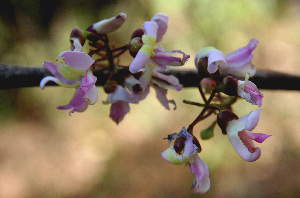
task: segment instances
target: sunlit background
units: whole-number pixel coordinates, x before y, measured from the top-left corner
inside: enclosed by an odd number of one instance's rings
[[[200,142],[203,149],[199,156],[208,164],[211,181],[211,189],[203,196],[193,194],[190,188],[193,178],[186,165],[177,166],[167,163],[160,157],[160,152],[168,147],[168,142],[162,139],[171,133],[178,132],[184,126],[188,126],[200,112],[200,108],[183,104],[182,99],[201,102],[200,95],[196,88],[185,89],[181,92],[169,91],[168,97],[177,101],[177,110],[166,111],[158,102],[152,89],[148,97],[137,105],[131,105],[131,111],[118,126],[109,117],[109,106],[101,103],[107,98],[102,88],[98,87],[99,97],[98,102],[83,113],[75,113],[69,116],[67,111],[58,111],[55,106],[67,104],[73,95],[74,90],[60,87],[48,87],[44,90],[37,88],[0,90],[0,198],[69,197],[129,197],[252,197],[300,197],[300,155],[300,112],[300,93],[296,91],[270,91],[262,90],[264,95],[260,122],[254,131],[273,135],[259,146],[262,151],[262,156],[257,162],[249,163],[241,159],[232,147],[226,136],[216,127],[214,139]],[[157,12],[163,12],[170,17],[168,30],[161,43],[166,50],[178,49],[190,54],[191,58],[184,67],[194,69],[193,60],[196,53],[201,47],[214,46],[226,53],[243,46],[252,38],[257,38],[259,42],[252,62],[260,69],[267,69],[300,75],[300,3],[296,0],[229,0],[225,1],[211,0],[138,0],[90,1],[80,0],[48,1],[36,0],[26,1],[2,0],[0,7],[0,63],[10,65],[41,66],[44,61],[54,62],[60,52],[70,48],[69,35],[72,29],[76,27],[84,29],[96,21],[114,16],[124,11],[129,17],[120,29],[109,36],[112,43],[117,47],[128,43],[132,32],[139,28]],[[258,108],[240,100],[233,108],[238,117]],[[198,137],[201,130],[209,126],[215,118],[211,118],[196,125],[194,133]],[[132,59],[127,53],[120,61],[128,65]]]

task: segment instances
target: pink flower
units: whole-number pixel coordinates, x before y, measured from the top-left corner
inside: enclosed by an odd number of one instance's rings
[[[151,21],[144,22],[144,35],[142,35],[142,46],[137,53],[134,59],[129,67],[130,72],[135,73],[140,71],[144,71],[144,68],[147,63],[152,62],[163,70],[165,70],[167,65],[177,66],[181,66],[188,60],[189,56],[179,50],[164,51],[161,46],[157,46],[156,43],[160,41],[165,33],[167,29],[168,20],[168,16],[161,13],[157,13],[159,14],[154,15]],[[173,55],[169,55],[175,53],[182,54],[182,58],[171,56]]]
[[[40,83],[40,86],[43,90],[47,82],[52,81],[62,86],[67,87],[78,88],[68,105],[60,106],[56,107],[59,109],[69,109],[74,108],[69,112],[72,113],[75,111],[81,112],[86,110],[87,106],[96,103],[98,96],[97,90],[95,84],[97,79],[89,68],[95,62],[90,56],[85,53],[78,51],[64,51],[58,56],[58,60],[61,56],[62,57],[66,65],[58,65],[48,62],[46,62],[42,65],[49,70],[54,76],[48,76],[42,79]]]
[[[192,174],[194,174],[194,179],[192,184],[192,188],[194,188],[194,193],[198,193],[203,194],[210,189],[210,181],[208,169],[206,165],[200,158],[198,154],[201,148],[198,140],[188,133],[185,127],[178,133],[170,134],[167,139],[169,140],[169,148],[162,152],[161,155],[165,161],[177,165],[185,163],[189,165],[189,169]],[[174,145],[170,144],[174,139]]]
[[[243,98],[248,102],[254,105],[258,105],[260,108],[262,104],[262,99],[263,95],[262,94],[258,89],[257,87],[253,82],[249,81],[247,79],[244,81],[238,80],[238,96],[242,97]]]
[[[232,52],[225,54],[225,55],[220,51],[212,47],[207,47],[202,49],[196,54],[195,63],[196,67],[198,67],[199,61],[207,62],[207,71],[210,73],[214,73],[219,70],[225,72],[227,72],[240,77],[244,77],[248,73],[250,77],[254,76],[256,72],[256,68],[252,65],[251,61],[253,57],[252,53],[255,49],[257,45],[258,41],[255,39],[251,39],[247,45]]]
[[[247,101],[248,102],[254,105],[258,105],[260,108],[262,104],[262,99],[263,95],[262,94],[254,83],[248,80],[249,76],[247,74],[245,80],[245,81],[238,80],[234,77],[232,76],[228,76],[224,78],[217,88],[217,92],[218,91],[222,92],[230,96],[237,96],[241,97]]]
[[[260,158],[261,154],[261,151],[259,147],[255,147],[253,140],[259,143],[261,143],[267,138],[271,136],[272,135],[265,135],[267,134],[248,132],[253,130],[257,125],[259,120],[259,116],[261,111],[261,109],[256,109],[258,110],[253,111],[246,115],[245,115],[238,119],[239,118],[234,118],[229,121],[228,122],[226,129],[227,134],[230,141],[232,145],[238,154],[245,160],[251,162],[255,161]]]

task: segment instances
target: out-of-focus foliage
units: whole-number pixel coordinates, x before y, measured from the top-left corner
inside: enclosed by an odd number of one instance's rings
[[[153,93],[138,105],[133,105],[130,114],[117,126],[108,117],[109,107],[102,104],[105,99],[104,91],[99,87],[99,101],[85,112],[69,116],[67,111],[55,110],[56,106],[66,104],[73,95],[73,90],[57,87],[48,87],[44,90],[31,88],[0,91],[0,197],[186,197],[194,197],[190,188],[192,177],[186,167],[169,164],[162,160],[160,154],[169,144],[162,139],[170,133],[178,132],[183,126],[187,126],[199,113],[200,109],[183,104],[182,100],[200,101],[200,96],[196,89],[186,89],[181,92],[170,92],[170,97],[177,101],[177,111],[166,111],[157,101]],[[245,45],[251,38],[257,38],[259,42],[253,61],[258,68],[300,74],[300,9],[298,1],[272,0],[268,1],[252,0],[228,0],[224,1],[210,0],[172,1],[160,0],[85,1],[81,0],[47,1],[37,0],[25,1],[3,0],[0,7],[0,62],[4,64],[41,66],[44,61],[54,62],[59,52],[70,49],[69,35],[74,26],[84,29],[96,21],[124,12],[128,15],[128,19],[121,28],[110,36],[112,42],[118,47],[128,42],[132,31],[141,27],[144,20],[149,20],[156,12],[162,12],[170,16],[169,28],[162,42],[166,49],[179,49],[191,55],[191,59],[184,67],[193,69],[193,57],[200,48],[210,45],[228,52]],[[261,145],[262,153],[261,159],[253,163],[248,163],[239,158],[231,146],[226,136],[222,135],[220,130],[216,129],[214,139],[200,142],[203,149],[200,156],[207,164],[210,170],[212,185],[210,191],[203,197],[296,197],[300,194],[299,155],[300,105],[298,92],[282,91],[263,91],[264,95],[260,122],[255,131],[274,135]],[[241,100],[234,107],[240,117],[254,109]],[[198,137],[201,130],[208,127],[213,120],[208,120],[196,127]],[[127,55],[119,61],[129,64],[132,58]]]

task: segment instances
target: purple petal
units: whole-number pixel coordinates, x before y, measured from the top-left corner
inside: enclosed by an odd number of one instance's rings
[[[247,64],[246,64],[240,68],[236,70],[232,71],[231,69],[230,71],[230,65],[227,69],[229,70],[224,69],[223,71],[227,72],[234,75],[238,77],[245,77],[246,73],[247,75],[248,73],[249,77],[253,77],[255,75],[256,71],[256,70],[255,66],[251,64],[251,62]]]
[[[108,104],[109,103],[115,103],[121,101],[128,102],[126,103],[131,102],[130,93],[127,92],[125,88],[119,85],[115,88],[117,89],[112,93],[108,94],[106,103]]]
[[[180,91],[182,88],[182,86],[181,86],[179,81],[175,76],[171,75],[166,75],[156,71],[153,71],[152,76],[153,76],[159,79],[160,80],[167,82],[169,84],[173,87],[178,91]]]
[[[245,129],[249,131],[251,131],[257,126],[259,119],[260,113],[262,109],[258,109],[256,110],[251,112],[247,115],[243,115],[247,118],[247,120],[245,124]],[[243,117],[242,115],[241,119]]]
[[[207,69],[209,73],[215,73],[218,69],[222,70],[226,67],[226,63],[224,55],[221,51],[214,49],[216,50],[213,50],[209,51],[207,55],[208,59],[208,67]]]
[[[233,71],[237,70],[241,68],[245,65],[251,62],[252,58],[253,58],[252,51],[255,49],[258,42],[256,39],[253,39],[249,41],[248,45],[238,49],[225,55],[228,66],[227,71]]]
[[[256,133],[244,131],[245,135],[246,133],[248,137],[253,140],[259,143],[261,143],[267,138],[271,136],[272,135],[269,135],[261,133]]]
[[[247,161],[252,162],[257,160],[261,156],[261,152],[260,148],[254,146],[254,145],[252,141],[244,132],[245,131],[239,131],[241,132],[232,133],[228,133],[228,137],[233,147],[240,157]]]
[[[86,106],[86,104],[83,98],[84,94],[85,94],[82,90],[78,89],[77,90],[74,95],[72,99],[70,100],[69,104],[61,106],[58,106],[57,109],[62,110],[70,109],[73,108],[73,110],[71,110],[69,114],[72,113],[74,113],[74,111],[79,111],[84,109],[84,110],[87,108],[82,108]]]
[[[96,61],[93,59],[87,54],[83,52],[75,51],[64,51],[59,54],[58,59],[61,57],[63,57],[65,64],[69,66],[75,70],[80,71],[85,71]]]
[[[250,81],[246,81],[248,82],[245,82],[244,90],[245,92],[250,94],[251,100],[250,102],[253,104],[255,104],[259,106],[260,108],[262,104],[262,95],[257,88],[255,84]]]
[[[144,27],[145,33],[146,35],[154,38],[155,40],[157,37],[158,26],[156,22],[151,21],[147,21],[145,22],[144,23]]]
[[[129,71],[132,73],[136,73],[141,70],[141,69],[145,67],[146,63],[150,60],[150,56],[145,52],[141,50],[139,50],[139,51],[134,59],[131,63],[129,67]]]
[[[152,21],[156,22],[158,26],[157,33],[156,41],[159,42],[162,38],[166,32],[168,27],[168,23],[169,17],[167,15],[160,13],[155,14],[151,19],[151,21]]]
[[[195,155],[194,159],[192,163],[189,163],[189,169],[192,174],[194,174],[195,180],[192,186],[193,189],[194,187],[194,193],[198,193],[203,194],[207,192],[210,188],[210,183],[209,172],[207,166],[204,161],[202,161],[198,155]]]
[[[170,110],[169,103],[169,102],[166,96],[166,92],[161,89],[157,87],[154,87],[154,88],[156,92],[156,96],[160,103],[168,110]]]
[[[164,52],[160,46],[153,51],[155,52],[153,57],[151,57],[151,60],[156,64],[163,70],[167,69],[166,68],[166,65],[175,66],[180,66],[184,65],[184,64],[190,56],[179,50],[165,51]],[[177,53],[182,54],[182,58],[178,57],[175,57],[167,53],[172,53],[170,54]]]
[[[110,108],[110,117],[118,124],[130,110],[129,104],[127,102],[119,101],[120,102],[113,103]]]

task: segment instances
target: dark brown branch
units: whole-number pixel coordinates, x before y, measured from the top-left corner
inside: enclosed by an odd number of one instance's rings
[[[14,66],[0,65],[0,89],[20,88],[25,87],[30,87],[39,86],[40,81],[42,78],[51,74],[47,69],[40,67]],[[255,76],[249,79],[256,84],[258,88],[264,89],[285,90],[300,90],[300,76],[270,71],[258,70]],[[185,87],[197,87],[197,70],[170,70],[164,74],[171,74],[177,77],[181,83]],[[95,72],[95,75],[98,79],[96,84],[100,86],[104,85],[108,77],[108,73],[99,72]],[[46,85],[55,85],[55,83],[48,82],[50,83]]]

